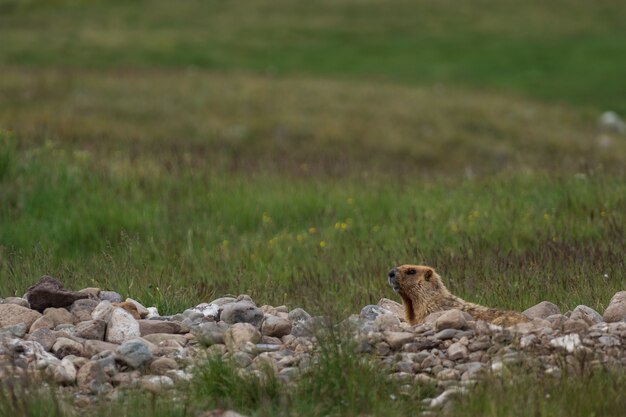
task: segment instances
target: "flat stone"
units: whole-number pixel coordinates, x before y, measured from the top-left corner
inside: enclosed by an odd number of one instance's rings
[[[615,294],[611,299],[609,304],[604,313],[603,316],[604,321],[609,322],[617,322],[626,320],[626,291],[620,291]]]
[[[415,335],[413,333],[405,332],[398,332],[388,331],[383,333],[384,339],[387,343],[392,349],[397,349],[403,346],[403,345],[412,341],[415,339]]]
[[[28,288],[24,297],[30,304],[31,309],[41,312],[50,307],[68,307],[75,301],[79,299],[85,299],[89,297],[88,294],[72,291],[65,290],[61,282],[56,279],[49,276],[43,276],[37,284]]]
[[[75,336],[85,339],[96,340],[103,340],[105,335],[106,327],[106,322],[102,320],[91,320],[87,321],[83,321],[79,323],[75,326]]]
[[[276,337],[280,338],[291,333],[292,325],[290,321],[276,316],[268,316],[263,322],[261,329],[262,334],[266,336]]]
[[[32,310],[16,304],[0,304],[0,327],[5,327],[24,323],[28,329],[41,315],[41,314],[36,311]]]
[[[259,328],[264,318],[263,312],[252,303],[246,300],[228,304],[224,307],[220,315],[221,320],[231,325],[237,323],[249,323]]]
[[[156,333],[147,335],[141,337],[158,346],[162,343],[166,342],[168,343],[174,341],[180,345],[181,347],[187,345],[188,339],[183,335],[178,334],[160,333]],[[222,344],[223,342],[223,334],[222,336]]]
[[[455,309],[451,310],[448,310],[436,319],[435,324],[436,330],[439,331],[445,329],[463,329],[467,328],[467,321],[462,311]]]
[[[134,338],[141,337],[140,328],[138,323],[128,312],[121,308],[115,308],[111,314],[111,317],[107,327],[105,339],[106,341],[114,343],[120,343]]]
[[[463,333],[463,331],[461,330],[451,328],[447,328],[438,332],[433,336],[435,339],[442,340],[447,340],[455,338],[459,338],[459,334]]]
[[[529,308],[522,312],[522,314],[531,319],[538,318],[545,319],[550,316],[556,314],[560,314],[560,309],[554,304],[547,301],[543,301]]]
[[[138,320],[141,336],[159,333],[180,334],[187,332],[188,328],[177,322],[170,321],[154,320]]]
[[[147,343],[139,339],[132,339],[134,340],[129,340],[121,344],[116,351],[116,358],[122,362],[133,368],[138,368],[146,364],[152,360],[152,354]]]

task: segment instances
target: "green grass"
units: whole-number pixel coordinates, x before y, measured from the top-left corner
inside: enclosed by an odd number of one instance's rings
[[[568,102],[601,110],[611,109],[626,113],[620,81],[626,69],[626,31],[621,18],[626,10],[620,0],[605,0],[593,3],[564,0],[545,2],[537,0],[524,2],[484,0],[465,2],[430,0],[425,1],[395,0],[386,2],[345,0],[337,1],[327,0],[305,3],[286,0],[233,2],[187,0],[174,2],[159,0],[124,2],[39,1],[27,2],[3,0],[5,12],[0,15],[0,38],[4,39],[0,53],[0,63],[13,65],[102,68],[145,68],[149,67],[194,68],[259,72],[278,75],[305,74],[316,76],[389,80],[400,83],[423,84],[441,83],[525,94],[554,101]]]

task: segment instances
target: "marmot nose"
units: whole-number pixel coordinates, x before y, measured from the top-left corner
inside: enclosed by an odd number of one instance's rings
[[[396,271],[394,267],[393,269],[391,269],[388,273],[388,277],[390,278],[394,278],[396,274]]]

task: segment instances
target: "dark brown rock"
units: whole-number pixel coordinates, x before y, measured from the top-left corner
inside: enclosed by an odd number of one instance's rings
[[[56,308],[69,306],[77,300],[89,298],[89,294],[65,290],[61,282],[54,278],[49,276],[43,276],[38,283],[28,289],[25,295],[25,299],[29,302],[32,309],[42,312],[47,308],[52,307]]]

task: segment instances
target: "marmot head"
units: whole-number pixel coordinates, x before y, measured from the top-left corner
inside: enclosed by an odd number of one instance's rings
[[[417,265],[401,265],[390,270],[388,274],[388,280],[389,284],[398,295],[409,297],[424,296],[430,293],[440,292],[445,289],[440,277],[433,268],[427,266]]]

